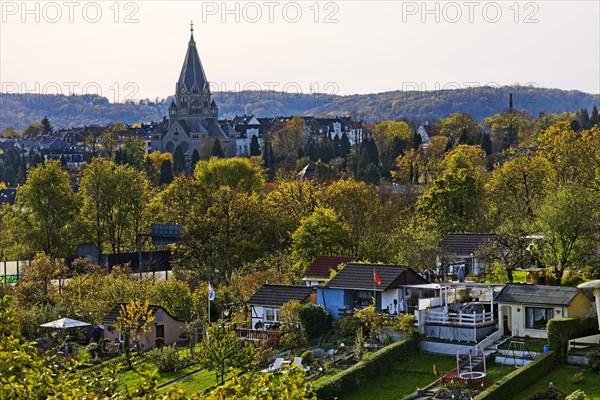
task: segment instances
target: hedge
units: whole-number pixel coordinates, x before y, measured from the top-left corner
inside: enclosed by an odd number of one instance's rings
[[[558,356],[555,351],[550,351],[539,356],[532,362],[512,372],[490,387],[476,396],[474,400],[504,400],[514,398],[532,384],[544,376],[553,366]]]
[[[597,318],[585,317],[587,318],[554,318],[548,321],[547,326],[548,339],[551,349],[556,351],[562,362],[564,360],[566,353],[567,342],[572,339],[580,337],[592,335],[598,332],[598,323]]]
[[[333,376],[328,380],[312,388],[318,399],[332,399],[350,391],[366,382],[370,379],[382,374],[389,372],[390,365],[397,361],[403,356],[413,353],[418,346],[419,339],[416,335],[415,337],[391,344],[376,352],[366,360],[359,362],[353,366]]]

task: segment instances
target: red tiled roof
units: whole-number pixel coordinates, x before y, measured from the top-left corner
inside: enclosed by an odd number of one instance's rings
[[[319,277],[328,278],[330,275],[330,270],[334,270],[337,271],[340,264],[345,264],[358,261],[358,257],[344,256],[318,256],[307,268],[304,274],[305,277]]]

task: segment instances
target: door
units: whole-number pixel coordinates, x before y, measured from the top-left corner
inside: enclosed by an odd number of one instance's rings
[[[164,325],[157,325],[156,328],[156,338],[162,338],[163,340],[162,342],[164,343],[164,333],[165,335],[164,329]]]
[[[503,306],[502,308],[503,322],[503,335],[508,336],[512,336],[511,325],[512,324],[511,317],[511,308],[507,306]]]

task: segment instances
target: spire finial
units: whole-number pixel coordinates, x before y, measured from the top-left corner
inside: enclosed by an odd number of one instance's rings
[[[190,23],[190,31],[193,32],[194,30],[194,24],[193,19]]]

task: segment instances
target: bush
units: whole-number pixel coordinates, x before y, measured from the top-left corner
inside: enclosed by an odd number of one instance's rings
[[[598,329],[598,323],[596,318],[587,317],[585,318],[554,318],[548,321],[547,328],[548,338],[551,349],[556,351],[561,360],[564,361],[566,353],[567,342],[571,339],[591,335],[597,333]]]
[[[314,355],[312,351],[310,350],[308,350],[301,354],[301,356],[303,365],[309,365],[313,363],[314,361]]]
[[[351,338],[355,337],[356,332],[358,328],[362,327],[361,321],[357,317],[351,316],[350,316],[339,319],[337,322],[337,330],[340,337],[347,338]]]
[[[570,394],[565,397],[565,400],[585,400],[586,398],[585,392],[584,392],[581,390],[576,390],[576,391]]]
[[[524,366],[512,372],[474,398],[476,400],[502,400],[514,398],[533,383],[538,380],[546,374],[552,367],[556,359],[557,355],[554,351],[550,351],[539,356],[531,363]]]
[[[361,361],[364,357],[365,353],[365,343],[362,328],[358,328],[356,332],[356,339],[353,348],[354,353],[357,361]]]
[[[301,322],[309,339],[319,337],[331,327],[331,319],[329,313],[318,305],[309,303],[303,305],[300,309],[299,314]]]
[[[175,371],[182,366],[182,362],[179,358],[179,355],[175,347],[176,346],[165,346],[153,349],[147,352],[147,357],[157,368],[159,372],[168,372]]]
[[[385,373],[388,372],[391,365],[403,357],[413,353],[418,346],[418,339],[410,339],[395,343],[376,352],[372,356],[337,374],[314,388],[314,391],[318,399],[331,399],[337,397],[341,397],[344,393],[348,393],[368,380]]]
[[[594,372],[600,372],[600,350],[594,350],[589,353],[588,354],[588,364],[587,364],[589,369]]]
[[[280,342],[281,347],[285,350],[295,350],[303,348],[307,346],[306,336],[304,332],[300,330],[291,330],[287,331],[284,331],[281,337]]]
[[[585,378],[584,374],[581,372],[573,374],[571,381],[573,384],[579,384],[584,382]]]

